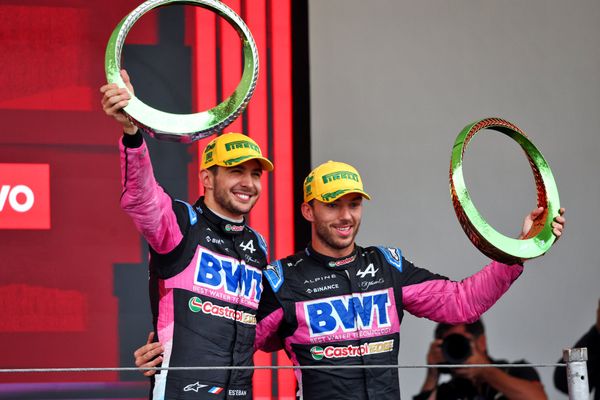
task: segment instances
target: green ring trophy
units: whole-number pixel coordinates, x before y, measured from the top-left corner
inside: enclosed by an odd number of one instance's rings
[[[558,191],[550,168],[542,155],[521,130],[513,124],[500,118],[486,118],[467,125],[457,137],[453,148],[450,166],[450,187],[452,202],[459,221],[466,234],[473,244],[483,253],[492,259],[509,264],[517,263],[543,255],[552,245],[556,239],[553,233],[552,222],[555,217],[559,215],[560,208]],[[537,191],[537,207],[544,207],[544,212],[535,222],[527,236],[521,239],[516,239],[505,236],[497,231],[485,221],[474,205],[465,184],[462,168],[463,156],[468,144],[475,134],[485,129],[494,130],[503,133],[517,142],[525,152],[533,172]]]
[[[138,127],[157,139],[187,143],[209,136],[221,130],[235,120],[243,111],[247,105],[254,91],[257,82],[259,65],[257,48],[254,40],[248,28],[241,18],[229,7],[217,0],[148,0],[140,5],[120,21],[112,33],[107,45],[105,57],[105,70],[108,83],[115,83],[122,88],[126,87],[120,75],[122,50],[127,34],[135,23],[147,12],[157,7],[171,5],[177,3],[198,6],[215,12],[229,22],[239,34],[242,44],[244,59],[242,77],[234,92],[226,99],[215,107],[208,110],[193,114],[174,114],[165,112],[152,108],[133,95],[124,111],[130,120]]]

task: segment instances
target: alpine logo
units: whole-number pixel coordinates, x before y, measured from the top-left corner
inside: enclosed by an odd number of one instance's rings
[[[253,240],[252,239],[245,243],[242,242],[240,245],[240,249],[241,247],[244,251],[249,252],[252,254],[256,251]]]
[[[252,314],[242,311],[233,309],[227,306],[216,305],[209,301],[202,302],[200,298],[196,297],[193,297],[189,300],[188,305],[190,310],[195,313],[202,312],[205,314],[241,322],[242,323],[250,325],[256,325],[256,316]]]
[[[366,343],[356,346],[352,345],[336,347],[337,346],[328,346],[324,348],[318,346],[314,346],[309,350],[313,359],[318,361],[324,358],[333,359],[342,358],[357,357],[393,351],[394,345],[394,339],[383,341],[378,342]]]
[[[194,279],[194,284],[210,290],[222,292],[226,295],[244,298],[248,301],[244,303],[253,303],[255,307],[260,298],[262,291],[262,274],[260,270],[244,263],[237,259],[212,252],[199,246],[196,269]],[[216,297],[215,293],[211,293],[209,297]],[[231,299],[222,298],[230,302]]]
[[[356,274],[359,278],[364,279],[366,275],[370,275],[374,279],[375,275],[379,270],[379,268],[375,269],[373,263],[370,263],[364,271],[359,269]]]
[[[318,276],[311,279],[305,279],[304,284],[315,284],[315,283],[331,279],[335,279],[337,275],[333,274],[328,274],[330,275]]]
[[[382,290],[334,297],[304,302],[303,307],[310,337],[334,334],[340,332],[353,332],[385,328],[389,328],[392,324],[390,313],[393,309],[389,290]]]

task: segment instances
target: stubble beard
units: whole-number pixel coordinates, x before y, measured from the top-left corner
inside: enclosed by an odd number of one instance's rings
[[[224,188],[219,185],[215,183],[214,188],[214,198],[216,203],[222,208],[230,213],[241,216],[248,214],[251,210],[259,197],[254,197],[254,194],[252,194],[252,202],[242,206],[236,204],[233,198],[234,196],[228,189]]]
[[[327,224],[316,224],[316,234],[319,239],[322,242],[330,248],[336,250],[344,250],[349,248],[353,246],[360,224],[361,223],[354,225],[353,235],[350,238],[342,239],[335,238],[333,233],[331,233]]]

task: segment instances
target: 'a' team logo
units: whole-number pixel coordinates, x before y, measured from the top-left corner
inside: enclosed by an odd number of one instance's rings
[[[200,298],[197,297],[193,297],[189,299],[188,305],[191,311],[196,313],[201,311],[202,306],[202,302]]]

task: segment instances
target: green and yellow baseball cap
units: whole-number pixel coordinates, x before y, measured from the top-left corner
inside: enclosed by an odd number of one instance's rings
[[[212,140],[205,148],[202,155],[201,164],[201,169],[206,169],[212,166],[216,165],[224,167],[230,167],[255,159],[260,163],[262,168],[267,171],[272,171],[274,167],[272,163],[266,158],[262,156],[261,149],[255,141],[246,135],[239,133],[227,133],[219,136]]]
[[[350,165],[342,162],[329,161],[314,168],[304,181],[304,201],[306,202],[315,199],[325,203],[329,203],[336,200],[340,197],[349,193],[358,193],[370,201],[370,196],[364,191],[362,180],[357,170]]]

